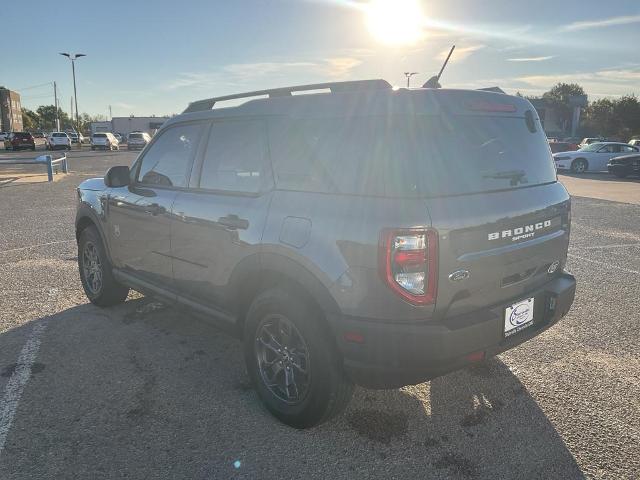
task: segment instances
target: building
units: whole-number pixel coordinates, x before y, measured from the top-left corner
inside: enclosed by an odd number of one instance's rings
[[[111,121],[112,129],[112,133],[119,133],[125,136],[134,131],[146,132],[153,136],[162,125],[170,117],[139,117],[131,116],[129,117],[113,117]]]
[[[23,130],[21,101],[19,93],[10,90],[4,87],[0,87],[0,131],[16,131],[18,132]]]

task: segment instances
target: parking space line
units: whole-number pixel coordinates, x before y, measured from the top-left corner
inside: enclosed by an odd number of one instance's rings
[[[41,338],[46,328],[46,324],[42,322],[35,324],[28,338],[19,355],[15,369],[8,381],[2,398],[0,401],[0,455],[2,454],[7,436],[17,409],[18,404],[26,384],[31,376],[31,369],[37,355],[41,342]]]
[[[58,241],[39,244],[32,245],[28,246],[5,250],[0,250],[0,254],[5,253],[10,253],[29,249],[33,248],[37,248],[45,246],[60,244],[66,243],[75,242],[75,240],[66,240],[62,241]]]
[[[622,267],[615,265],[587,258],[573,254],[568,254],[568,257],[570,257],[606,267],[616,269],[624,272],[633,274],[640,275],[640,271],[633,270]]]
[[[609,245],[595,246],[575,247],[573,248],[582,249],[603,249],[614,248],[635,247],[640,247],[640,243],[634,243],[630,244],[617,244]]]

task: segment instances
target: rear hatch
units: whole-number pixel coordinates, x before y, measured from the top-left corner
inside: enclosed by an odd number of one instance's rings
[[[425,184],[420,188],[429,193],[427,203],[432,225],[439,233],[438,264],[438,291],[436,299],[436,316],[449,317],[526,298],[531,291],[543,284],[560,271],[566,260],[569,235],[570,200],[565,188],[558,183],[548,143],[535,110],[528,101],[515,97],[477,92],[452,92],[443,92],[441,118],[429,120],[430,145],[425,147],[431,159],[419,175]],[[555,274],[547,273],[553,262],[560,262]]]

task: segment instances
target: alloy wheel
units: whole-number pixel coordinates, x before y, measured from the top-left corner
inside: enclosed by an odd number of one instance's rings
[[[284,402],[291,405],[298,404],[304,400],[309,390],[311,375],[308,349],[304,339],[293,323],[287,318],[282,315],[269,315],[260,322],[257,330],[254,349],[261,378],[264,384],[272,394]]]
[[[99,294],[102,288],[102,265],[97,247],[91,242],[86,242],[82,253],[83,263],[83,271],[85,282],[91,293],[95,295]]]

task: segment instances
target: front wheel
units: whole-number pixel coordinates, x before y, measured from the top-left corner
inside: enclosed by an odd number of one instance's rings
[[[95,227],[91,226],[84,229],[81,234],[78,244],[78,265],[83,288],[88,299],[96,305],[104,307],[119,304],[125,301],[129,292],[129,288],[117,282],[112,273],[112,267],[99,234]]]
[[[350,400],[353,390],[353,384],[344,374],[336,347],[320,312],[298,296],[293,288],[278,287],[261,293],[252,303],[247,314],[244,332],[244,355],[248,371],[257,392],[267,409],[282,422],[295,428],[308,428],[326,421],[342,412]]]
[[[588,165],[585,159],[577,159],[572,162],[571,167],[571,172],[579,174],[586,172],[588,168]]]

